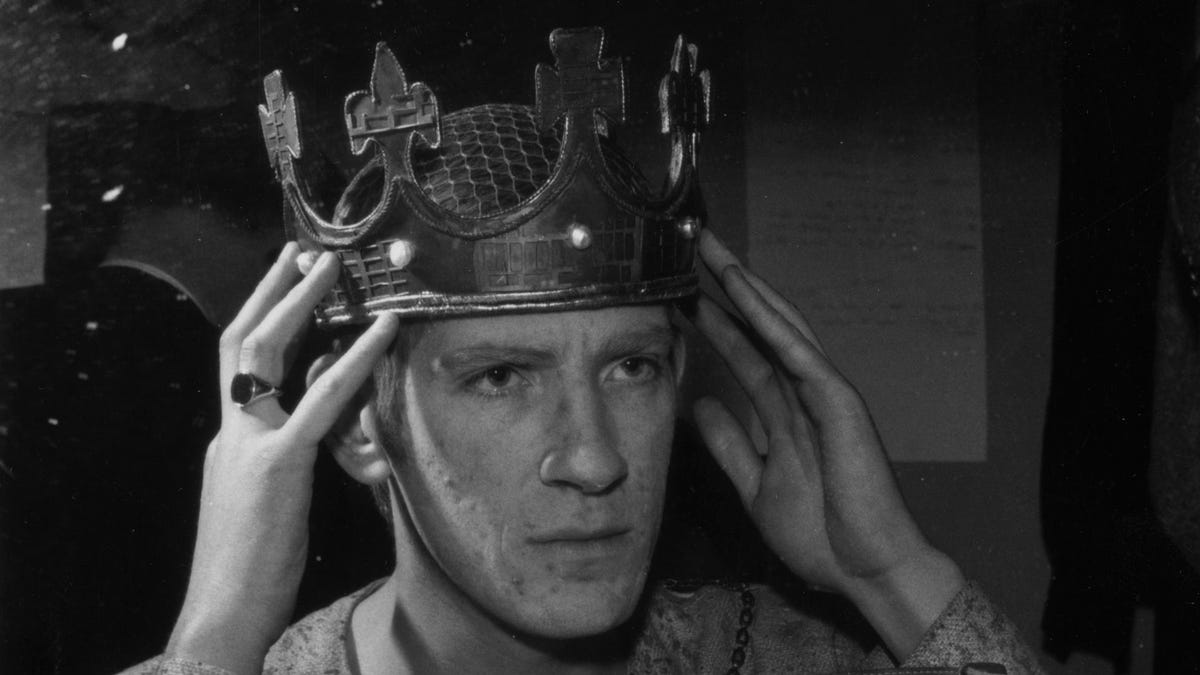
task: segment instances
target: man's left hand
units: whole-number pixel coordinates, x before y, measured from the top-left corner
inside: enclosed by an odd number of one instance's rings
[[[854,601],[898,659],[906,657],[963,584],[963,576],[954,562],[927,542],[903,502],[876,429],[861,396],[828,359],[815,334],[799,311],[765,282],[744,268],[716,237],[705,230],[700,239],[701,258],[718,279],[743,323],[706,297],[700,299],[693,321],[727,363],[747,393],[765,434],[765,443],[760,447],[725,405],[709,397],[696,402],[695,418],[705,442],[734,485],[744,506],[769,546],[795,574],[811,584],[839,592]]]

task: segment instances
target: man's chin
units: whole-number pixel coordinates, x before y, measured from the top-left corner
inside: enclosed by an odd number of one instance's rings
[[[644,576],[637,579],[578,581],[568,582],[554,581],[548,589],[543,601],[526,606],[520,629],[530,635],[553,640],[570,640],[593,637],[611,632],[627,622],[636,610],[643,588]]]

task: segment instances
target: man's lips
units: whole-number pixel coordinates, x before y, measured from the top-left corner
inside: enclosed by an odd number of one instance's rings
[[[536,544],[603,542],[616,539],[630,532],[632,527],[620,525],[592,527],[573,526],[552,530],[529,537],[528,542]]]

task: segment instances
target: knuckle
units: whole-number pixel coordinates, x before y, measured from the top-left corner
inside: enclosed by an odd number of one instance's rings
[[[721,456],[728,456],[732,454],[736,448],[737,441],[734,435],[726,431],[721,431],[716,434],[712,440],[712,446]]]
[[[274,361],[280,354],[280,347],[272,341],[265,339],[261,336],[252,334],[241,343],[239,354],[243,363],[250,362],[268,363]]]
[[[335,372],[329,371],[315,381],[309,389],[309,394],[319,399],[332,397],[338,394],[344,388],[345,384],[342,378]]]
[[[829,401],[839,409],[857,412],[860,408],[865,413],[865,405],[857,390],[847,381],[839,377],[829,379],[825,384],[826,395]]]
[[[219,340],[219,350],[223,353],[235,353],[241,346],[243,338],[240,331],[236,330],[232,325],[223,331]]]
[[[719,456],[723,456],[734,449],[738,441],[737,436],[727,422],[716,415],[712,415],[697,419],[702,437],[706,445]]]
[[[768,364],[764,362],[760,362],[752,367],[749,373],[749,381],[752,391],[761,392],[777,385],[777,374],[774,369]]]

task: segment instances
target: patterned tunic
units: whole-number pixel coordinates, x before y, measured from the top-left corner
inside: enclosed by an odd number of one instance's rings
[[[653,589],[643,619],[644,625],[630,662],[629,672],[638,674],[747,673],[848,673],[859,671],[933,674],[1004,673],[1020,675],[1043,672],[1009,620],[971,583],[961,589],[903,665],[895,663],[850,604],[828,594],[806,593],[799,603],[761,585],[667,585]],[[377,586],[379,581],[306,617],[288,629],[267,655],[264,674],[317,673],[324,675],[360,675],[350,634],[350,617],[355,606]],[[157,657],[125,671],[124,675],[229,675],[227,671],[204,664]]]

